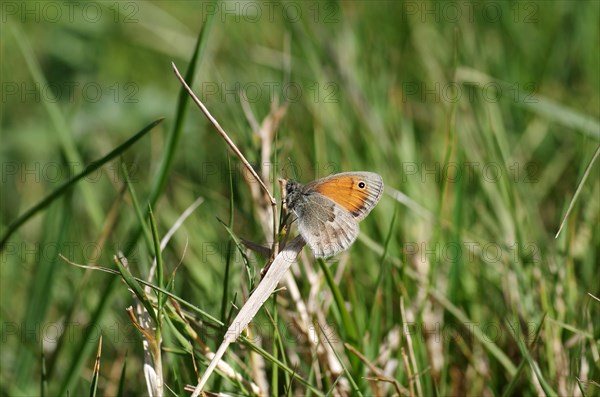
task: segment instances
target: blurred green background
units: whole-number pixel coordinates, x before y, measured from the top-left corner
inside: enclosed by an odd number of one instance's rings
[[[15,231],[0,251],[1,395],[89,395],[99,335],[104,335],[98,390],[104,395],[145,394],[142,340],[124,310],[134,303],[130,292],[117,276],[73,267],[58,257],[59,252],[74,262],[115,268],[112,255],[127,249],[132,274],[146,279],[153,248],[138,233],[140,222],[120,167],[125,164],[142,211],[152,202],[160,236],[198,196],[205,200],[176,233],[163,255],[167,278],[179,262],[173,293],[227,323],[227,314],[240,308],[266,260],[249,252],[247,264],[232,246],[223,220],[237,236],[260,243],[270,240],[261,227],[259,206],[245,183],[241,164],[191,101],[181,116],[180,85],[170,66],[173,61],[182,73],[195,66],[192,88],[257,170],[265,163],[252,118],[260,124],[269,114],[273,102],[288,106],[270,146],[268,187],[280,198],[278,178],[294,177],[304,182],[336,172],[366,169],[383,175],[387,193],[361,226],[361,238],[348,252],[328,261],[338,287],[329,286],[307,248],[301,265],[292,270],[312,323],[335,335],[333,349],[345,370],[338,369],[314,345],[298,336],[278,339],[277,332],[293,322],[298,302],[282,289],[258,316],[254,332],[262,337],[262,346],[311,385],[312,390],[266,360],[267,395],[316,395],[330,391],[336,395],[599,395],[599,247],[600,181],[597,162],[581,182],[600,142],[600,3],[596,1],[352,2],[159,1],[73,2],[2,1],[0,10],[2,109],[0,157],[2,166],[0,235],[4,238],[15,220],[71,178],[161,116],[166,119],[128,149],[63,193]],[[182,326],[169,325],[164,328],[163,361],[165,383],[177,395],[196,381],[191,356],[177,335]],[[331,289],[339,288],[359,337],[347,333],[341,307],[331,304]],[[252,394],[242,385],[215,375],[208,390]],[[253,379],[247,343],[232,346],[246,379]],[[215,350],[222,331],[194,326],[204,343]],[[197,343],[188,336],[201,374],[207,364]],[[557,231],[578,187],[581,191],[558,239]],[[190,63],[204,26],[198,61]],[[341,343],[349,342],[360,356]]]

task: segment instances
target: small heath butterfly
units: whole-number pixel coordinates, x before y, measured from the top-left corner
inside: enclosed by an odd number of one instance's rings
[[[348,248],[357,238],[359,231],[358,222],[367,216],[380,199],[383,193],[384,186],[382,177],[376,173],[368,172],[347,172],[331,175],[304,185],[294,181],[288,181],[286,185],[286,207],[297,216],[299,233],[311,248],[316,257],[330,257]]]

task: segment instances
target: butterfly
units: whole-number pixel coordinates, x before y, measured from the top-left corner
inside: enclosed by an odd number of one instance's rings
[[[383,194],[384,186],[382,177],[376,173],[368,172],[346,172],[331,175],[303,185],[290,179],[286,185],[286,195],[285,202],[288,209],[296,215],[298,224],[298,231],[317,257],[330,257],[349,248],[358,236],[359,230],[358,222],[365,218],[378,202]]]

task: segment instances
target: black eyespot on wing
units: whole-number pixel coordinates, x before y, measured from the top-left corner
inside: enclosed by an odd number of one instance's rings
[[[362,189],[366,188],[366,183],[363,181],[359,181],[358,184],[357,184],[360,189]]]

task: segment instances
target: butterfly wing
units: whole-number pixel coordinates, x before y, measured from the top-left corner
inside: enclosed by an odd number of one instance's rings
[[[306,186],[307,191],[314,191],[319,193],[332,200],[350,213],[358,221],[363,220],[374,207],[380,199],[383,193],[384,187],[383,180],[381,176],[375,173],[369,172],[346,172],[329,176],[318,180]]]
[[[313,252],[316,257],[329,257],[349,248],[358,236],[359,230],[357,222],[350,213],[328,198],[318,193],[312,193],[310,196],[310,206],[314,208],[310,211],[303,212],[302,216],[298,216],[298,230]]]

